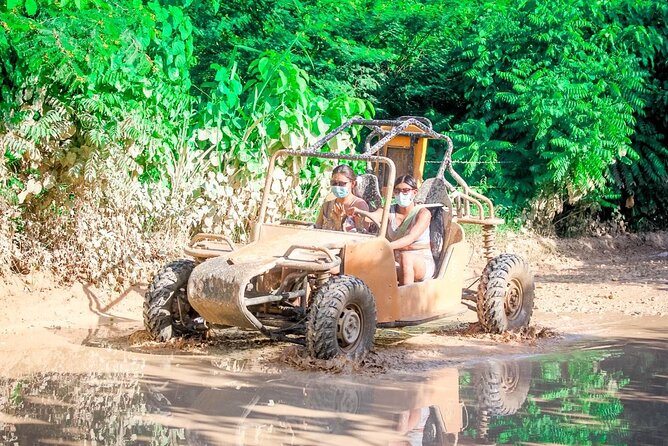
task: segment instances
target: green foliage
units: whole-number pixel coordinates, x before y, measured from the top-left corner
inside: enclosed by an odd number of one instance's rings
[[[267,159],[277,148],[305,148],[330,129],[339,125],[348,117],[357,115],[369,117],[373,110],[368,102],[345,96],[339,96],[330,101],[316,94],[309,88],[309,75],[290,61],[290,53],[267,52],[252,62],[248,69],[248,78],[245,83],[239,78],[236,61],[227,66],[213,65],[215,81],[202,85],[208,99],[201,104],[199,140],[205,139],[233,162],[241,163],[250,175],[259,175],[266,169]]]
[[[629,50],[629,29],[610,22],[606,16],[609,4],[572,1],[557,4],[531,1],[512,6],[492,6],[473,25],[475,31],[465,38],[454,53],[449,75],[461,83],[467,101],[478,106],[469,108],[468,120],[455,126],[455,131],[472,139],[460,151],[460,156],[476,161],[496,156],[502,165],[485,164],[486,172],[501,189],[513,191],[517,199],[529,200],[539,195],[561,195],[574,202],[591,192],[607,186],[607,169],[618,160],[627,159],[637,114],[642,113],[648,88],[648,73],[642,70],[639,58]],[[498,141],[495,147],[480,146],[481,141]],[[480,136],[477,128],[489,129]],[[648,36],[656,40],[655,33]]]
[[[224,229],[244,239],[254,208],[246,193],[257,199],[269,155],[281,147],[302,147],[352,115],[372,116],[374,110],[368,102],[342,95],[326,98],[312,92],[309,75],[293,63],[290,51],[254,54],[255,60],[236,62],[234,53],[220,54],[206,81],[193,86],[190,73],[199,67],[194,43],[202,31],[195,28],[190,14],[198,11],[193,3],[123,0],[112,3],[97,1],[42,1],[34,5],[28,0],[15,2],[0,11],[0,141],[4,154],[0,180],[0,192],[18,216],[15,228],[32,243],[42,243],[63,251],[49,260],[71,257],[90,256],[78,263],[91,269],[82,273],[88,281],[123,275],[146,253],[139,242],[123,252],[106,243],[109,234],[125,230],[124,242],[134,244],[136,231],[174,230],[188,233],[198,227]],[[65,231],[78,235],[76,243],[54,244],[47,224],[55,215]],[[96,207],[100,218],[89,221],[76,213]],[[15,237],[2,220],[2,258],[6,258],[5,237]],[[122,225],[104,220],[120,212],[125,220]],[[219,206],[226,199],[230,207]]]
[[[338,126],[348,118],[356,115],[370,117],[374,110],[368,102],[343,95],[328,100],[311,90],[309,75],[292,62],[290,52],[276,53],[271,51],[262,54],[249,65],[246,79],[240,78],[237,61],[230,61],[227,66],[212,64],[214,82],[203,83],[202,90],[207,98],[200,103],[196,136],[198,147],[212,150],[208,156],[214,169],[218,169],[217,186],[209,184],[206,194],[214,203],[224,196],[232,196],[230,204],[234,209],[234,226],[226,229],[243,239],[249,230],[247,215],[255,215],[259,204],[259,192],[264,184],[264,177],[270,156],[277,150],[283,148],[301,149],[307,147],[328,131]],[[323,173],[328,164],[313,161],[305,165],[302,160],[289,160],[274,170],[275,192],[284,191],[278,204],[282,211],[295,217],[309,210],[313,197],[318,194],[320,182],[327,177]],[[231,211],[225,207],[211,206],[206,209],[208,218],[224,220],[225,213]],[[339,138],[330,142],[330,149],[340,151],[350,148],[350,140]]]
[[[610,170],[621,164],[639,164],[641,170],[666,164],[666,156],[655,147],[665,147],[667,101],[665,71],[668,36],[665,26],[668,6],[663,2],[618,0],[610,2],[568,1],[559,2],[525,1],[518,4],[473,2],[453,3],[446,1],[425,3],[409,2],[396,9],[380,2],[352,2],[344,6],[323,1],[297,7],[291,2],[275,2],[263,8],[273,20],[264,21],[262,30],[247,39],[241,30],[256,30],[254,21],[235,22],[229,37],[241,48],[294,47],[298,55],[306,54],[301,64],[314,74],[316,87],[333,91],[348,91],[377,100],[376,107],[388,117],[411,113],[430,115],[439,129],[452,131],[460,159],[472,183],[479,183],[511,216],[530,205],[548,221],[556,217],[565,203],[592,203],[595,210],[610,204],[619,208],[620,199],[607,203],[605,197],[624,196],[634,192],[620,193],[625,184],[615,181]],[[664,183],[645,177],[642,192],[646,211],[666,209],[654,191]],[[654,155],[637,154],[636,140],[638,134],[643,134]],[[369,19],[359,19],[362,9],[368,10]],[[642,131],[649,126],[657,130],[652,133]],[[225,16],[236,17],[229,9]]]
[[[221,230],[226,209],[212,207],[247,188],[246,209],[226,201],[235,228],[224,228],[243,238],[259,192],[268,158],[280,147],[307,147],[313,140],[352,115],[391,117],[414,114],[429,116],[437,130],[449,133],[455,142],[455,165],[478,190],[492,196],[502,215],[516,222],[522,217],[538,222],[570,221],[572,215],[629,219],[636,228],[656,228],[665,224],[668,125],[668,67],[668,4],[652,0],[577,0],[501,2],[405,1],[400,6],[378,0],[247,1],[161,0],[9,0],[0,10],[0,142],[4,155],[0,177],[0,193],[24,229],[26,221],[56,209],[60,216],[84,195],[101,200],[114,168],[125,174],[137,226],[147,231],[167,225]],[[285,163],[277,175],[296,173],[310,185],[303,191],[281,178],[281,186],[295,191],[283,205],[292,216],[317,197],[328,163],[312,162],[307,165]],[[334,140],[329,150],[350,150],[350,139]],[[430,158],[437,161],[444,147],[433,143]]]
[[[23,382],[18,380],[13,388],[9,397],[9,400],[12,406],[20,406],[23,402]]]
[[[188,65],[192,62],[192,25],[179,8],[162,6],[155,1],[146,5],[136,1],[127,3],[124,8],[115,8],[105,2],[42,2],[37,13],[24,15],[9,11],[1,13],[0,57],[6,62],[3,66],[2,100],[3,130],[6,156],[40,165],[38,171],[28,172],[14,169],[21,178],[52,176],[55,183],[75,184],[82,180],[93,181],[102,160],[108,156],[110,147],[117,147],[127,153],[134,171],[145,176],[168,161],[167,153],[178,145],[180,120],[190,109]],[[128,14],[126,8],[133,8],[134,14]]]

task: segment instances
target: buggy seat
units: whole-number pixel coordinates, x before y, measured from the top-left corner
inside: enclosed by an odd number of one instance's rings
[[[436,177],[425,180],[418,192],[415,201],[420,204],[425,204],[432,214],[429,231],[431,249],[435,264],[435,277],[438,277],[442,265],[446,255],[446,244],[449,240],[452,217],[450,211],[452,208],[452,203],[448,194],[445,181],[441,178]]]
[[[381,207],[382,203],[378,179],[375,174],[370,173],[359,175],[356,177],[355,195],[364,199],[369,207],[369,211],[372,212]]]

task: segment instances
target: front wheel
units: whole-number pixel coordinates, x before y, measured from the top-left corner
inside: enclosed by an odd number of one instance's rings
[[[166,265],[154,278],[145,295],[143,312],[145,328],[153,340],[164,342],[176,337],[195,334],[205,327],[198,314],[189,304],[187,300],[186,289],[189,278],[196,264],[190,260],[177,260]]]
[[[343,275],[334,277],[318,289],[315,293],[308,317],[306,339],[308,352],[310,356],[320,359],[329,359],[339,356],[345,356],[359,361],[371,350],[376,327],[376,309],[374,297],[368,287],[358,278]]]
[[[491,260],[483,271],[478,290],[477,305],[478,318],[483,328],[488,332],[497,333],[518,330],[528,325],[533,311],[534,287],[534,280],[526,262],[518,256],[511,254],[502,254]]]

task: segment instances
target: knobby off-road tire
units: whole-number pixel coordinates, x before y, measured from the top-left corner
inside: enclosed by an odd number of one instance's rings
[[[315,292],[308,316],[306,331],[306,338],[307,350],[310,356],[319,359],[329,359],[339,356],[345,356],[355,360],[360,360],[371,350],[377,322],[375,300],[369,288],[358,278],[343,275],[333,277]]]
[[[478,289],[477,306],[477,313],[479,321],[486,331],[494,333],[501,333],[520,329],[528,325],[533,311],[534,287],[534,280],[526,262],[518,256],[511,254],[502,254],[489,261],[482,274]]]
[[[477,392],[479,408],[494,416],[505,416],[515,414],[526,401],[530,389],[532,370],[532,364],[528,362],[497,362],[486,365],[480,372],[474,373],[474,383]]]
[[[188,304],[186,292],[187,283],[196,263],[190,260],[177,260],[166,265],[154,278],[145,295],[143,314],[145,327],[152,339],[157,341],[164,342],[176,337],[188,336],[198,333],[191,321],[199,316],[193,308]]]

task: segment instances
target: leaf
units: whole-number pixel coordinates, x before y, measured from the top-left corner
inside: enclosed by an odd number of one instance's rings
[[[174,6],[170,6],[169,9],[172,15],[173,19],[174,25],[178,27],[183,21],[184,19],[184,15],[182,9],[179,7]]]
[[[32,16],[36,14],[38,7],[36,0],[25,0],[25,5],[26,13],[30,16]]]
[[[179,25],[178,29],[182,40],[186,40],[191,34],[192,32],[191,25],[190,27],[187,23],[183,23]]]
[[[267,66],[269,63],[269,58],[265,57],[264,57],[259,60],[257,67],[259,72],[263,77],[266,74]]]
[[[22,404],[23,400],[23,383],[22,381],[18,381],[15,386],[12,390],[9,399],[12,405],[15,406]]]
[[[174,81],[178,80],[180,76],[180,72],[178,68],[174,67],[169,67],[168,71],[168,75],[170,80]]]
[[[20,8],[23,4],[23,0],[7,0],[7,9],[11,11],[12,10],[18,8]]]
[[[177,68],[182,69],[186,68],[186,59],[184,55],[182,54],[178,54],[174,59],[174,64]]]

